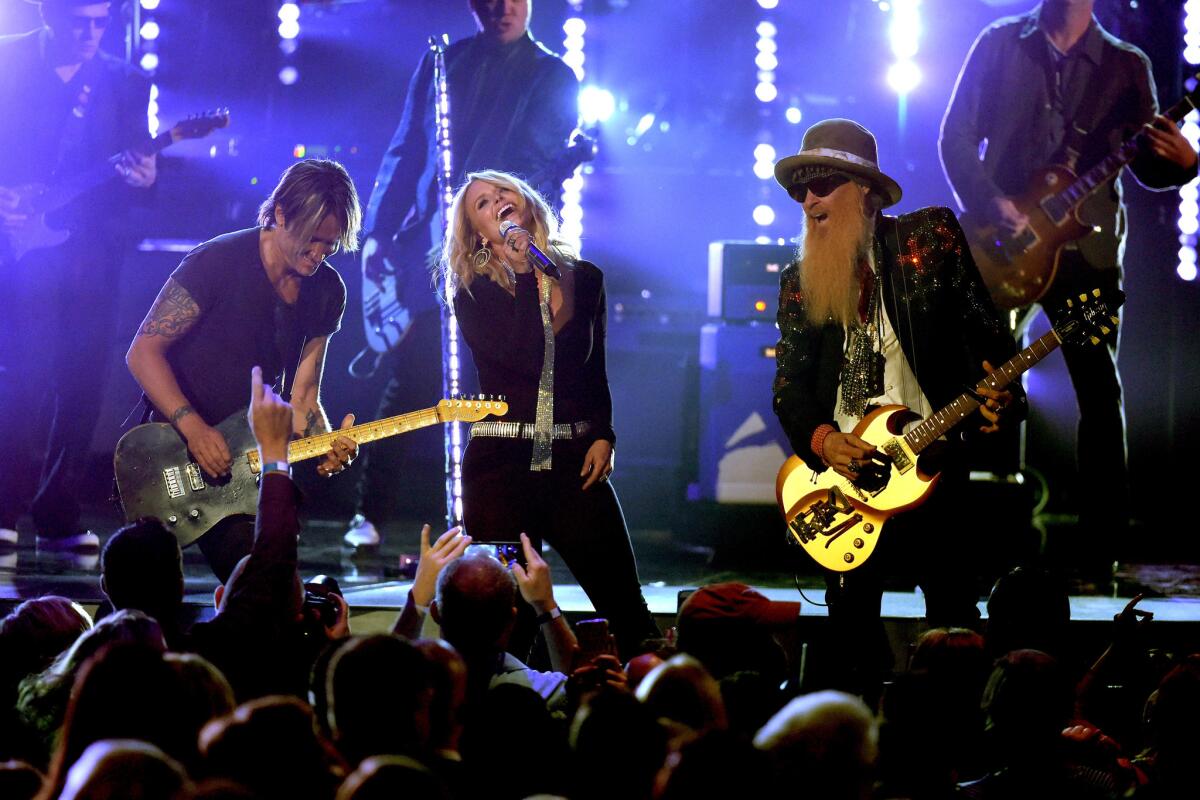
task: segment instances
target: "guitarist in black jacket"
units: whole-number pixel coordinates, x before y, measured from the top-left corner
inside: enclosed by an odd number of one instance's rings
[[[1160,115],[1149,60],[1141,50],[1109,34],[1092,16],[1094,0],[1046,0],[1028,13],[999,20],[981,32],[965,61],[944,119],[939,144],[946,175],[963,209],[993,222],[1003,232],[1018,236],[1029,222],[1009,197],[1025,192],[1035,170],[1062,163],[1078,174],[1096,165],[1141,129],[1144,135],[1139,155],[1128,165],[1140,184],[1152,189],[1169,189],[1188,182],[1197,176],[1197,155],[1174,123]],[[1064,345],[1063,352],[1076,392],[1080,415],[1077,442],[1079,481],[1088,495],[1106,500],[1081,506],[1079,523],[1087,538],[1085,573],[1100,583],[1111,582],[1116,549],[1129,520],[1128,482],[1122,389],[1117,371],[1117,339],[1113,337],[1106,349]],[[1120,184],[1114,179],[1090,194],[1081,204],[1079,218],[1096,230],[1063,249],[1056,280],[1041,301],[1052,323],[1067,296],[1096,287],[1108,290],[1120,287],[1126,220]],[[1034,309],[1025,309],[1016,321],[1020,331]]]
[[[110,2],[87,0],[43,0],[39,3],[44,26],[27,34],[0,37],[0,105],[7,117],[0,129],[0,437],[11,453],[0,465],[0,546],[16,544],[16,522],[30,504],[40,550],[96,550],[98,538],[81,527],[79,506],[74,487],[81,482],[113,341],[119,274],[125,242],[123,212],[156,181],[155,156],[141,156],[131,148],[148,142],[147,115],[149,80],[135,68],[98,49],[105,31],[114,21]],[[123,150],[110,182],[79,197],[47,220],[54,227],[71,231],[71,237],[60,246],[31,250],[19,259],[13,258],[12,239],[41,223],[23,204],[23,187],[68,180]]]
[[[775,164],[775,178],[804,209],[804,236],[799,258],[781,274],[773,407],[796,454],[818,473],[830,468],[852,481],[868,473],[880,455],[851,431],[872,406],[904,404],[925,419],[1016,353],[1015,345],[986,292],[955,217],[948,208],[926,208],[894,218],[879,212],[901,200],[900,185],[879,170],[875,138],[866,129],[846,119],[819,122],[806,132],[800,152]],[[921,461],[924,471],[942,471],[941,482],[927,503],[888,522],[875,557],[847,573],[827,573],[827,601],[839,644],[836,687],[871,693],[891,664],[890,650],[880,617],[884,576],[898,570],[912,571],[924,592],[929,625],[975,627],[979,618],[971,557],[975,549],[958,535],[976,509],[965,510],[961,492],[968,477],[959,441],[944,447],[937,464]],[[980,389],[985,401],[975,428],[989,434],[1024,412],[1024,397],[1016,386],[1012,392]]]
[[[570,174],[555,174],[577,122],[578,79],[568,65],[530,36],[528,28],[533,0],[469,0],[479,33],[449,45],[445,54],[449,98],[452,163],[451,188],[456,188],[466,174],[486,170],[504,170],[525,178],[557,207],[561,181]],[[397,301],[413,316],[410,330],[383,361],[391,377],[381,398],[378,419],[429,405],[442,394],[440,311],[430,270],[440,251],[442,241],[437,181],[438,147],[435,126],[432,54],[427,53],[411,77],[399,125],[384,155],[364,215],[363,275],[367,283],[394,269],[397,274]],[[358,511],[344,539],[349,547],[375,547],[381,542],[377,526],[396,514],[395,498],[407,498],[405,510],[427,520],[444,515],[444,455],[441,429],[433,429],[379,443],[362,459]],[[474,373],[464,364],[463,375]]]

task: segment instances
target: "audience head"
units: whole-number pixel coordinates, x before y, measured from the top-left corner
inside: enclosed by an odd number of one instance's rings
[[[432,692],[429,713],[430,724],[429,745],[433,751],[451,752],[457,751],[463,728],[463,709],[467,695],[467,668],[463,659],[449,643],[439,639],[423,639],[414,643],[425,659]]]
[[[801,603],[773,601],[745,584],[737,583],[720,583],[700,588],[690,595],[680,608],[677,621],[678,649],[695,657],[718,679],[738,671],[752,670],[764,673],[782,682],[786,677],[786,660],[782,649],[773,637],[774,633],[794,629],[799,617]]]
[[[0,796],[9,800],[33,800],[42,789],[44,777],[41,772],[26,762],[15,760],[0,763]]]
[[[226,715],[233,711],[236,705],[233,689],[221,671],[205,658],[192,653],[165,653],[164,662],[175,673],[178,684],[179,697],[173,712],[180,727],[189,732],[194,741],[200,731],[209,721]],[[193,747],[183,765],[190,772],[195,769],[198,752]]]
[[[184,581],[181,550],[175,536],[156,518],[144,517],[117,530],[107,541],[100,554],[101,589],[116,609],[138,609],[159,620],[160,624],[169,629],[174,625],[183,599]]]
[[[466,763],[514,766],[527,763],[531,753],[537,753],[536,766],[525,769],[519,767],[504,770],[502,781],[474,778],[473,782],[481,793],[486,786],[487,794],[496,800],[517,800],[538,794],[563,795],[567,790],[567,770],[569,755],[563,731],[557,720],[553,719],[543,698],[529,687],[505,683],[490,689],[470,709],[470,721],[464,734],[463,755]]]
[[[190,797],[191,783],[183,767],[160,749],[144,741],[134,740],[108,739],[90,744],[70,769],[59,800],[170,800]]]
[[[1200,735],[1196,722],[1200,717],[1200,654],[1193,654],[1182,663],[1171,669],[1148,700],[1145,712],[1148,740],[1157,758],[1171,762],[1171,766],[1177,768],[1189,763],[1200,750]]]
[[[870,798],[877,756],[878,727],[869,709],[860,698],[837,691],[822,691],[795,698],[774,716],[755,736],[754,745],[771,756],[778,789],[795,792],[795,787],[803,786],[806,794],[833,800]]]
[[[295,697],[270,696],[250,701],[241,705],[231,714],[210,722],[200,733],[199,744],[208,777],[229,780],[242,784],[262,800],[303,797],[320,798],[332,796],[344,773],[344,767],[331,746],[318,734],[311,708]]]
[[[678,654],[654,669],[639,685],[636,696],[656,717],[683,724],[695,732],[727,728],[727,719],[719,685],[697,660],[686,654]]]
[[[153,744],[172,757],[186,764],[196,762],[196,740],[199,724],[185,724],[178,714],[183,698],[183,684],[177,672],[166,664],[161,650],[143,642],[110,644],[88,660],[76,678],[53,759],[47,784],[59,788],[63,786],[68,771],[92,743],[107,739],[133,739]]]
[[[326,702],[329,726],[334,744],[348,763],[355,764],[372,754],[422,756],[428,748],[430,729],[430,670],[422,653],[410,642],[394,635],[376,635],[356,638],[337,650],[330,663],[326,681]]]
[[[664,663],[664,659],[656,653],[644,653],[634,657],[626,664],[625,669],[630,690],[635,691],[640,684],[655,668]]]
[[[667,754],[667,734],[656,720],[653,713],[628,692],[605,688],[587,696],[577,712],[571,726],[570,742],[573,753],[573,767],[570,773],[575,783],[574,790],[567,795],[576,800],[586,800],[617,797],[628,798],[647,798],[651,796],[658,771],[662,768]]]
[[[1057,753],[1061,732],[1069,724],[1074,708],[1074,686],[1068,673],[1054,657],[1044,652],[1029,649],[1011,651],[996,662],[984,692],[982,706],[986,719],[986,729],[1004,758],[1036,757],[1040,759]]]
[[[0,649],[5,655],[0,661],[0,687],[10,692],[23,677],[46,669],[63,652],[73,645],[78,638],[92,628],[92,619],[82,607],[67,598],[58,596],[46,596],[24,601],[0,621]]]
[[[770,796],[769,767],[766,755],[754,748],[747,739],[731,731],[712,730],[684,743],[667,757],[667,771],[660,775],[661,788],[656,793],[657,800],[687,800],[704,797],[740,797],[753,798]]]
[[[344,780],[337,793],[336,800],[392,800],[403,797],[421,798],[431,800],[450,800],[450,794],[445,785],[435,774],[419,762],[411,758],[403,756],[373,756],[366,759]]]
[[[1033,649],[1059,656],[1067,638],[1065,634],[1070,621],[1069,593],[1065,581],[1046,570],[1023,567],[1019,567],[997,580],[987,602],[988,619],[986,626],[986,637],[989,654],[997,658],[1013,650]]]
[[[217,586],[214,592],[214,606],[219,613],[223,611],[229,598],[240,581],[252,556],[248,555],[243,557],[235,564],[228,577],[223,583]],[[292,594],[293,605],[289,610],[289,615],[299,620],[304,599],[304,589],[302,580],[297,572],[294,577],[294,588]]]
[[[441,626],[444,638],[460,652],[469,664],[480,658],[488,658],[506,648],[516,615],[517,588],[514,577],[496,558],[483,554],[470,554],[448,564],[439,575],[433,614]]]

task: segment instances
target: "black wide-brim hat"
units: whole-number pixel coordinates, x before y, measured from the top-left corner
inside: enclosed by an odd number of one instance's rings
[[[869,131],[857,123],[847,119],[833,118],[816,123],[805,132],[799,154],[782,158],[774,167],[774,174],[777,181],[790,195],[793,185],[834,172],[841,172],[862,178],[874,186],[884,199],[883,208],[899,203],[903,192],[898,183],[879,169],[876,139]]]

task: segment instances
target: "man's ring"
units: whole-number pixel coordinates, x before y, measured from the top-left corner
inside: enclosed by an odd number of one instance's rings
[[[847,470],[854,472],[859,472],[860,466],[856,461],[852,459],[847,464]]]

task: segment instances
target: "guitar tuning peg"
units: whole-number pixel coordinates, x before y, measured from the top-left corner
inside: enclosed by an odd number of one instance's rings
[[[1119,317],[1118,317],[1114,315],[1110,315],[1110,320],[1114,326],[1119,324]]]
[[[1092,293],[1093,297],[1099,298],[1101,295],[1101,290],[1098,288],[1093,288]]]
[[[1067,297],[1066,302],[1066,306],[1069,308],[1073,308],[1074,303],[1072,299]]]
[[[1108,326],[1101,325],[1099,327],[1102,334],[1107,335],[1112,331]]]
[[[1079,296],[1080,302],[1086,303],[1087,301],[1087,294],[1082,292]]]
[[[1092,336],[1091,335],[1090,340],[1093,345],[1099,345],[1101,340],[1097,337],[1096,336]]]

